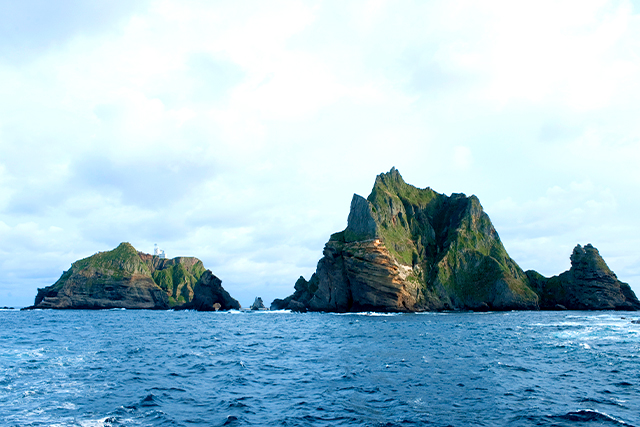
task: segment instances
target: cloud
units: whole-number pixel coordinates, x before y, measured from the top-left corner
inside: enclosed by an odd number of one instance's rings
[[[628,249],[639,242],[632,219],[620,210],[621,204],[612,190],[589,180],[577,182],[570,182],[567,188],[556,186],[549,188],[544,196],[529,200],[517,201],[512,198],[505,198],[486,208],[510,254],[524,269],[534,269],[548,276],[556,275],[570,268],[569,257],[574,245],[591,243],[599,249],[612,269],[617,272],[622,281],[630,281],[637,278],[635,266],[639,260]],[[610,220],[618,217],[617,221]]]
[[[173,2],[73,2],[7,2],[1,3],[0,86],[0,215],[3,251],[8,257],[0,266],[0,300],[30,303],[36,287],[50,284],[76,259],[130,240],[139,250],[150,251],[156,242],[171,256],[198,255],[246,305],[260,292],[265,301],[288,295],[298,275],[311,276],[328,235],[345,227],[351,194],[368,195],[376,175],[397,166],[407,182],[448,194],[455,192],[478,195],[512,255],[524,267],[555,275],[568,267],[568,255],[575,244],[593,242],[622,279],[640,286],[640,261],[632,255],[640,240],[633,213],[640,207],[633,196],[639,183],[636,165],[640,159],[639,88],[640,60],[636,57],[640,27],[639,11],[625,1],[543,2],[526,5],[497,1],[477,2],[294,1]]]
[[[473,160],[471,150],[467,147],[462,146],[454,147],[453,156],[453,163],[455,167],[459,169],[464,170],[468,169],[471,165]]]
[[[132,13],[144,10],[146,2],[111,1],[101,0],[88,3],[74,0],[61,0],[54,3],[43,0],[29,0],[18,2],[3,0],[0,5],[0,56],[19,63],[34,59],[48,50],[62,47],[71,39],[78,36],[93,36],[102,32],[112,30],[114,26],[127,17]]]

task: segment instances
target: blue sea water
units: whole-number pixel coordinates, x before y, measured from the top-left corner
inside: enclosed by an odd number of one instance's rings
[[[640,426],[640,324],[632,323],[640,314],[617,312],[540,312],[381,314],[298,314],[282,312],[243,312],[213,313],[154,311],[10,311],[0,311],[0,424],[4,426],[408,426]]]

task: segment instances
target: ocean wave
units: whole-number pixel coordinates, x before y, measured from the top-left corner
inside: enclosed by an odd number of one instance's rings
[[[631,426],[631,425],[606,413],[595,410],[585,409],[587,410],[581,410],[569,412],[565,414],[556,416],[550,416],[549,418],[561,419],[576,422],[596,422],[607,425],[616,425]]]

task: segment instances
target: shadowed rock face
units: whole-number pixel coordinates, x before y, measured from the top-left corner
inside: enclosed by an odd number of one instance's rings
[[[206,270],[199,279],[194,288],[194,297],[192,301],[175,309],[181,310],[186,309],[191,309],[199,311],[212,311],[236,309],[240,309],[240,305],[238,301],[231,297],[229,293],[221,286],[221,280],[213,274],[210,270]]]
[[[168,309],[180,303],[192,301],[196,294],[194,286],[205,270],[200,260],[192,257],[181,257],[170,259],[165,259],[136,251],[130,243],[122,243],[115,250],[98,253],[90,257],[77,261],[51,286],[39,290],[32,308],[79,309],[101,309],[116,308],[139,309]]]
[[[507,254],[495,230],[476,197],[457,194],[447,197],[428,188],[419,189],[405,183],[397,170],[393,169],[388,173],[379,175],[368,199],[353,195],[347,229],[331,236],[324,249],[322,258],[309,282],[300,277],[295,287],[296,293],[283,300],[275,300],[271,308],[340,312],[370,310],[376,311],[477,310],[537,309],[538,297],[528,285],[527,276]]]
[[[640,302],[628,284],[619,281],[617,277],[609,268],[595,247],[590,244],[585,246],[577,245],[571,256],[571,266],[570,270],[547,279],[534,271],[526,271],[532,287],[540,296],[540,308],[545,309],[607,310],[640,310]]]
[[[115,278],[90,269],[80,271],[71,275],[62,286],[56,289],[55,285],[43,289],[39,289],[33,308],[70,309],[104,309],[115,308],[138,309],[169,309],[168,296],[153,281],[150,277],[133,273],[127,277]]]

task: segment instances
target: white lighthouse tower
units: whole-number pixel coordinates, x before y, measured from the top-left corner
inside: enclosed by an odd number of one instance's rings
[[[163,259],[165,258],[165,251],[161,249],[159,249],[157,244],[154,244],[154,251],[153,255]]]

